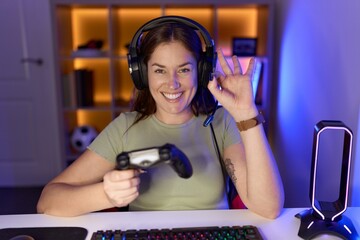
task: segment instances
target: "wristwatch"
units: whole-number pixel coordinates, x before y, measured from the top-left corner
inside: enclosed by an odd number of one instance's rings
[[[245,131],[258,125],[261,124],[265,123],[265,120],[263,115],[262,112],[259,112],[259,113],[256,117],[248,119],[249,120],[245,120],[238,122],[236,122],[236,124],[240,132],[243,131]]]

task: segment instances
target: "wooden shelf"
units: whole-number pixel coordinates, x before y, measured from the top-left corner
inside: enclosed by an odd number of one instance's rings
[[[61,98],[63,117],[63,131],[68,139],[75,127],[83,125],[92,125],[100,132],[108,123],[123,111],[128,111],[133,92],[133,84],[129,75],[126,55],[128,46],[137,29],[151,19],[165,15],[179,15],[191,18],[203,25],[213,37],[217,48],[221,48],[227,56],[231,56],[233,38],[257,38],[256,56],[262,64],[257,102],[267,118],[270,108],[270,103],[272,64],[272,42],[273,9],[271,1],[242,1],[234,3],[236,1],[222,1],[221,5],[214,1],[187,1],[173,4],[166,1],[157,1],[157,4],[140,3],[139,1],[102,1],[90,0],[86,1],[54,0],[52,4],[54,23],[55,44],[57,51],[57,80],[62,88]],[[71,90],[71,81],[75,81],[73,74],[77,69],[87,69],[92,71],[93,105],[84,107],[80,107],[69,98],[74,98],[74,90]],[[103,40],[103,45],[98,54],[76,52],[78,47],[94,39]],[[74,154],[66,144],[68,159],[74,159]],[[247,66],[248,56],[241,59],[243,65]]]

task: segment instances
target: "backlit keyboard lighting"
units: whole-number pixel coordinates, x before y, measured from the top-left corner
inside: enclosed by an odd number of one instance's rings
[[[91,240],[189,240],[239,240],[246,240],[250,239],[255,240],[261,240],[263,239],[257,227],[255,226],[247,225],[245,226],[235,226],[213,227],[188,227],[184,228],[162,229],[136,229],[121,231],[123,230],[99,230],[93,233]]]

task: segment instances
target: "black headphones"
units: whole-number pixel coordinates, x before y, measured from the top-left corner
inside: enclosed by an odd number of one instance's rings
[[[139,57],[137,51],[139,40],[144,31],[145,32],[148,31],[167,23],[182,23],[198,31],[204,40],[206,47],[198,64],[198,79],[199,85],[206,88],[209,80],[211,80],[216,67],[217,54],[214,48],[214,42],[207,30],[201,25],[195,21],[191,19],[185,17],[177,16],[164,16],[162,17],[156,18],[148,22],[138,29],[133,38],[130,44],[129,49],[129,53],[127,54],[128,60],[129,71],[132,79],[136,88],[140,90],[144,89],[148,87],[147,70],[147,66],[141,61],[141,57]]]

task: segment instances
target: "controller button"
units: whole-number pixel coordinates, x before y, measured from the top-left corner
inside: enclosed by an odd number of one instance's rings
[[[141,162],[140,163],[139,165],[143,167],[147,167],[151,165],[152,163],[152,161],[146,160],[145,160]]]

